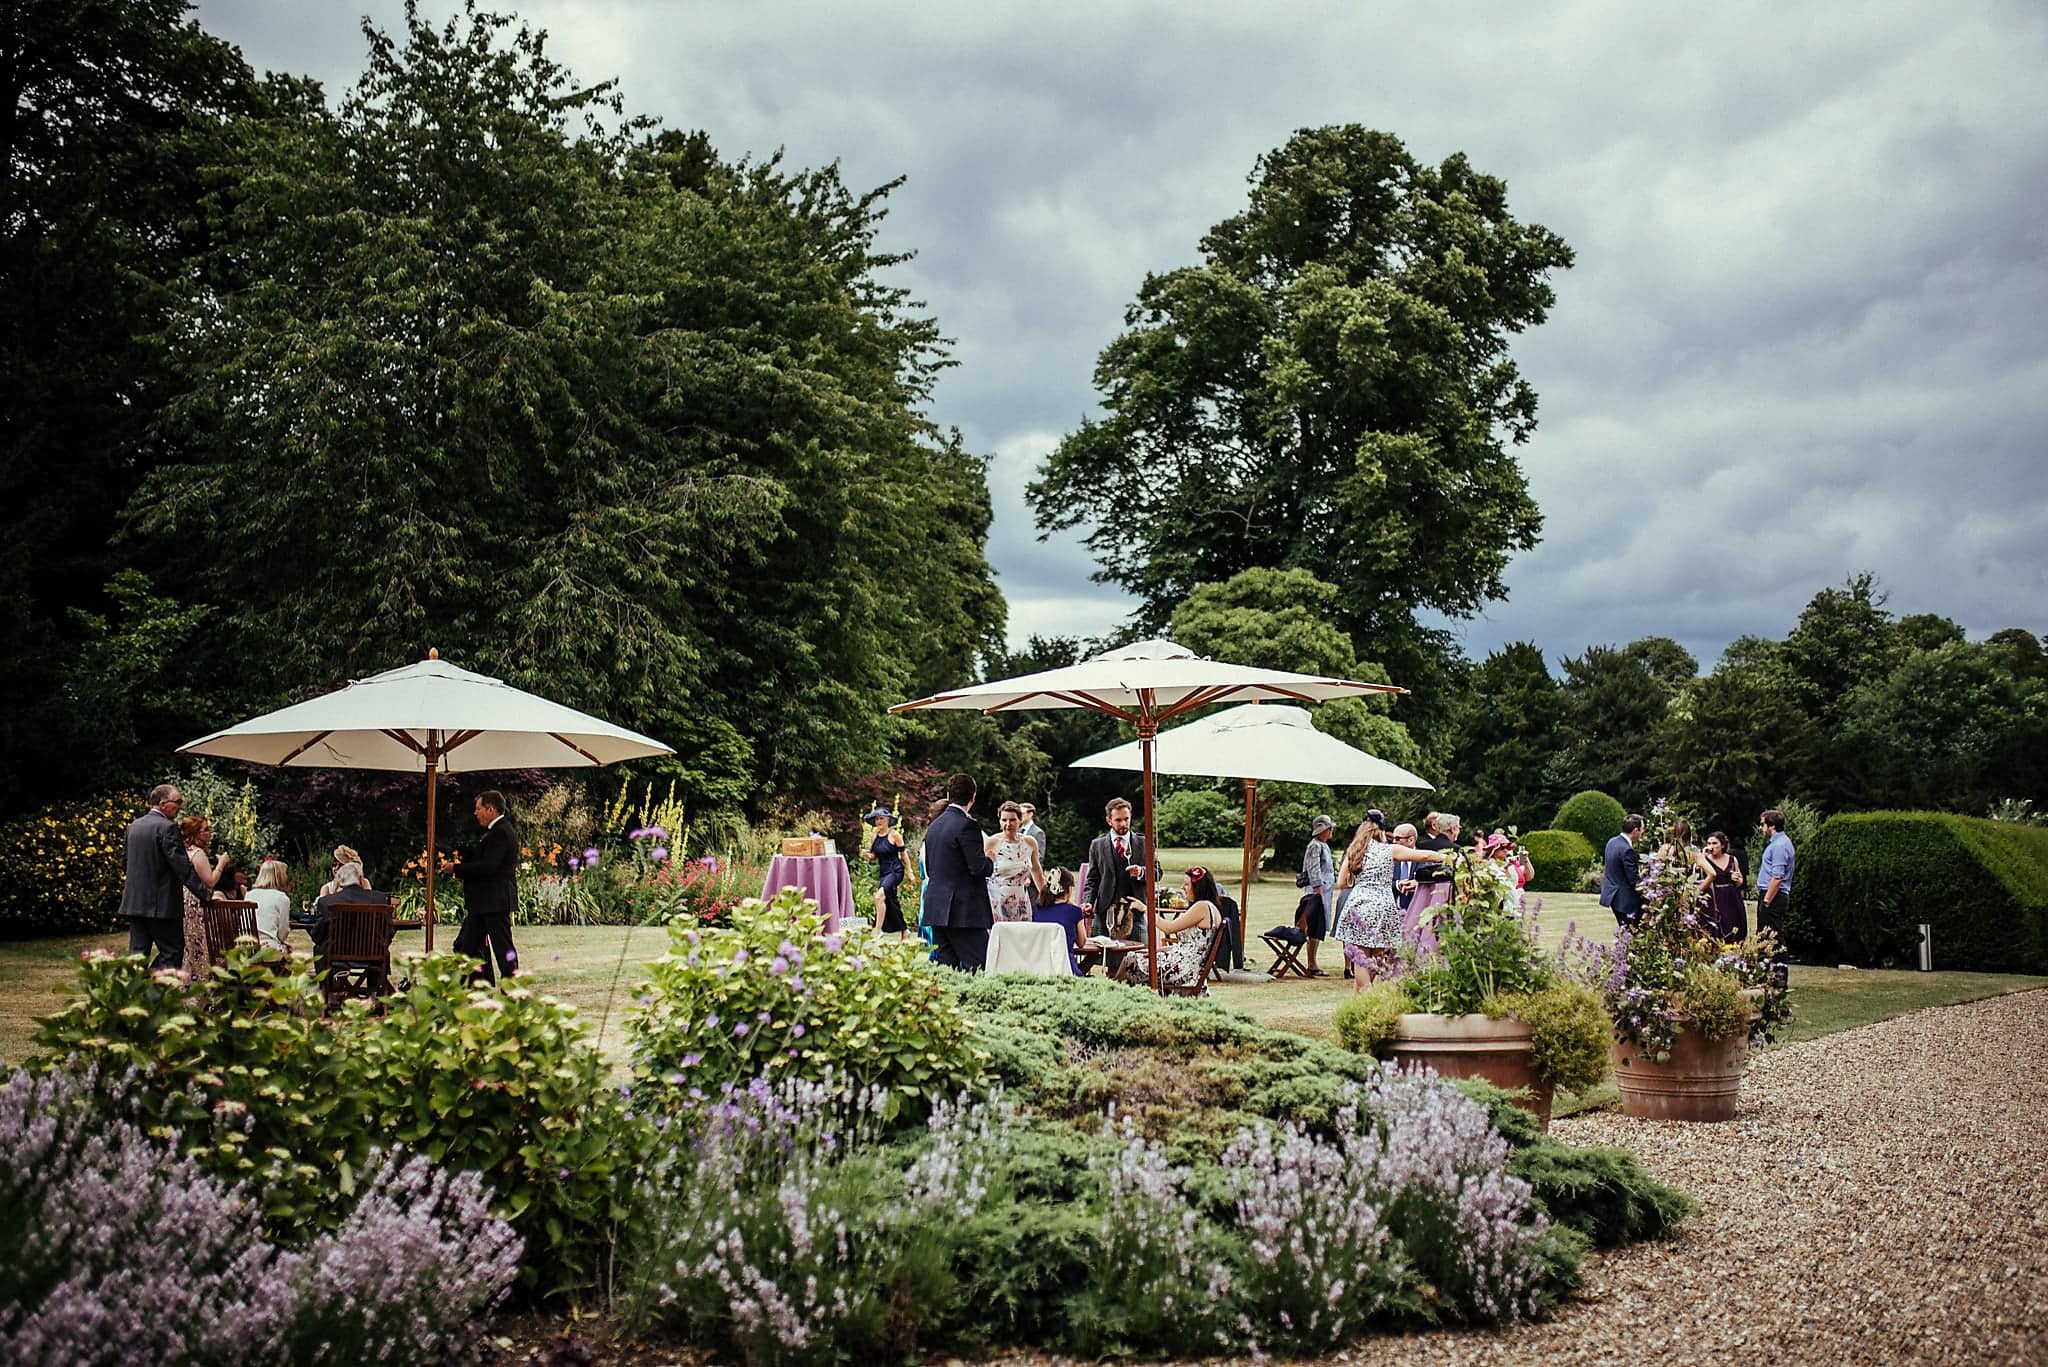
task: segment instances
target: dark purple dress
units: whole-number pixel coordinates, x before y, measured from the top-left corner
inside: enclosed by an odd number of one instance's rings
[[[1716,869],[1711,860],[1706,861],[1711,877],[1701,915],[1701,928],[1727,943],[1739,942],[1746,937],[1747,929],[1746,909],[1742,900],[1739,878],[1740,865],[1731,858],[1726,868]]]

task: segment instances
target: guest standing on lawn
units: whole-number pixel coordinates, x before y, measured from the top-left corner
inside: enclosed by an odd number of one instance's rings
[[[875,828],[876,834],[868,848],[861,851],[861,858],[878,863],[880,881],[875,901],[876,927],[884,933],[896,933],[901,940],[908,931],[901,912],[899,888],[907,873],[904,858],[905,841],[902,834],[894,829],[893,814],[878,805],[865,817]]]
[[[1625,816],[1620,833],[1610,839],[1604,850],[1600,905],[1611,909],[1619,927],[1631,926],[1641,915],[1641,902],[1638,887],[1640,880],[1640,859],[1634,846],[1643,829],[1643,817],[1632,812]]]
[[[1356,992],[1395,969],[1402,932],[1400,916],[1394,897],[1392,871],[1396,860],[1425,863],[1446,861],[1452,857],[1449,850],[1422,850],[1394,843],[1387,834],[1386,817],[1375,808],[1368,811],[1344,858],[1345,872],[1350,873],[1351,891],[1344,901],[1334,937],[1342,944]]]
[[[213,898],[219,871],[210,858],[209,847],[213,832],[209,822],[199,817],[186,817],[179,824],[180,836],[193,869],[205,891],[197,891],[189,885],[183,892],[184,969],[191,978],[200,979],[209,976],[212,963],[208,950],[203,906]]]
[[[1770,930],[1779,940],[1779,948],[1773,962],[1774,976],[1782,983],[1787,971],[1783,951],[1783,924],[1792,899],[1795,856],[1794,844],[1784,831],[1785,817],[1780,809],[1768,809],[1759,817],[1759,830],[1767,839],[1759,862],[1756,925],[1758,931]]]
[[[1744,881],[1742,867],[1729,848],[1727,836],[1722,831],[1713,831],[1706,839],[1701,865],[1704,877],[1699,890],[1702,903],[1701,928],[1725,943],[1736,943],[1746,939],[1747,915],[1742,896]]]
[[[1007,800],[998,808],[1001,831],[985,840],[985,850],[994,868],[990,884],[990,897],[995,918],[1000,921],[1029,922],[1044,880],[1036,844],[1022,834],[1022,813],[1020,804]]]
[[[1132,808],[1127,800],[1117,796],[1105,805],[1108,832],[1091,842],[1081,909],[1093,919],[1098,934],[1123,934],[1134,940],[1145,939],[1145,881],[1147,861],[1151,862],[1155,883],[1164,876],[1143,835],[1131,830]],[[1121,924],[1120,910],[1129,908],[1129,925]]]
[[[1021,833],[1036,845],[1039,856],[1039,863],[1041,870],[1045,869],[1048,856],[1048,835],[1035,821],[1035,805],[1029,802],[1019,803],[1022,818]]]
[[[211,890],[197,873],[183,843],[177,819],[183,803],[181,790],[166,783],[150,791],[150,808],[127,827],[125,835],[125,878],[119,913],[130,923],[129,954],[153,954],[151,969],[182,967],[185,947],[183,923],[185,896],[209,897]]]
[[[948,784],[949,803],[928,828],[924,844],[927,867],[925,923],[932,929],[935,948],[934,962],[966,972],[978,972],[985,966],[990,929],[994,921],[987,882],[995,867],[987,853],[985,835],[970,814],[978,791],[971,775],[954,774]]]
[[[1327,815],[1316,815],[1312,822],[1311,835],[1305,848],[1298,883],[1306,891],[1297,910],[1297,927],[1304,935],[1310,976],[1327,976],[1318,966],[1319,950],[1337,912],[1337,871],[1330,847],[1334,831],[1334,819]]]
[[[474,853],[461,860],[453,871],[464,883],[465,916],[453,948],[481,961],[474,976],[493,981],[501,974],[508,978],[516,974],[517,957],[512,938],[512,921],[517,909],[518,840],[503,794],[491,789],[477,795],[472,812],[484,832]]]

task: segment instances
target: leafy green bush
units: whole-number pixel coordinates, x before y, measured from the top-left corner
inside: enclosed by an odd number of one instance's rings
[[[1619,833],[1622,822],[1627,813],[1620,802],[1604,793],[1594,790],[1587,790],[1574,794],[1561,805],[1551,825],[1551,829],[1576,832],[1584,838],[1596,855],[1605,848],[1607,841]]]
[[[1166,848],[1196,847],[1201,848],[1241,844],[1243,840],[1243,808],[1212,788],[1173,793],[1157,804],[1157,820],[1160,845]]]
[[[117,929],[124,876],[125,827],[145,811],[145,799],[139,795],[109,794],[85,800],[59,803],[0,824],[0,940]]]
[[[1347,999],[1336,1008],[1332,1018],[1333,1035],[1339,1044],[1354,1053],[1384,1058],[1394,1039],[1401,1015],[1414,1009],[1399,982],[1380,981]]]
[[[727,927],[701,927],[681,917],[669,923],[669,952],[651,965],[642,1007],[628,1019],[637,1083],[678,1093],[687,1086],[713,1093],[724,1083],[743,1084],[756,1078],[832,1078],[885,1090],[890,1119],[907,1101],[914,1110],[978,1082],[987,1059],[917,944],[847,938],[824,931],[823,916],[788,889],[769,904],[750,899],[735,909]]]
[[[1537,991],[1497,996],[1485,1006],[1486,1014],[1495,1019],[1512,1014],[1532,1031],[1531,1067],[1537,1076],[1557,1087],[1582,1093],[1607,1077],[1611,1064],[1612,1025],[1598,996],[1581,984],[1559,980]]]
[[[226,1181],[250,1181],[271,1227],[291,1236],[332,1227],[374,1151],[400,1142],[451,1170],[478,1172],[495,1192],[499,1208],[525,1239],[528,1283],[566,1291],[592,1283],[622,1210],[617,1190],[644,1155],[649,1128],[626,1113],[572,1008],[513,984],[493,989],[469,984],[470,960],[444,953],[413,962],[413,985],[373,1016],[358,1002],[338,1021],[320,1021],[321,996],[308,961],[243,944],[201,984],[170,972],[151,974],[139,956],[88,955],[75,999],[39,1025],[37,1042],[46,1059],[139,1072],[130,1100],[151,1129]]]
[[[1576,830],[1555,829],[1533,831],[1521,836],[1521,842],[1534,865],[1535,873],[1529,889],[1540,892],[1576,892],[1583,870],[1599,859],[1599,848],[1591,844]]]
[[[1792,908],[1817,922],[1838,953],[1860,963],[1901,964],[1916,962],[1919,923],[1931,923],[1936,968],[2000,972],[2048,972],[2048,829],[1933,812],[1871,812],[1830,817],[1808,847],[1797,850]],[[1814,931],[1802,925],[1799,929],[1809,953],[1816,947]]]

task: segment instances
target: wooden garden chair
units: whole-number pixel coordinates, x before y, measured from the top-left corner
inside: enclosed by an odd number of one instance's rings
[[[256,937],[255,915],[257,907],[256,902],[215,899],[204,904],[203,911],[208,958],[213,963],[223,963],[239,937]]]
[[[337,903],[329,906],[323,996],[330,1011],[340,1002],[354,998],[379,999],[393,991],[390,977],[394,911],[389,903]]]
[[[1165,994],[1192,997],[1208,996],[1210,976],[1215,966],[1224,937],[1224,927],[1219,923],[1211,932],[1208,947],[1201,967],[1191,984],[1161,984],[1161,989]]]
[[[1299,928],[1291,926],[1276,926],[1259,937],[1274,954],[1274,961],[1269,971],[1277,980],[1292,976],[1306,979],[1311,976],[1299,956],[1307,938]]]

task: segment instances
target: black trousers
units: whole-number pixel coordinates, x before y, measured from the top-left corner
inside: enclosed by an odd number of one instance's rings
[[[970,928],[932,927],[935,950],[933,962],[965,972],[979,972],[985,968],[990,931],[988,927]]]
[[[152,971],[164,968],[178,969],[183,967],[184,945],[184,931],[182,918],[131,917],[128,953],[148,955],[154,945],[155,953],[150,965]]]
[[[1757,931],[1770,930],[1778,939],[1778,950],[1772,961],[1774,979],[1782,983],[1788,978],[1788,961],[1785,957],[1783,923],[1791,901],[1791,893],[1782,890],[1777,897],[1767,902],[1760,897],[1757,903],[1756,917]]]
[[[469,912],[465,916],[454,944],[456,952],[481,960],[481,966],[475,976],[494,982],[501,972],[507,979],[516,975],[517,956],[513,943],[510,916],[505,914],[483,914]]]

